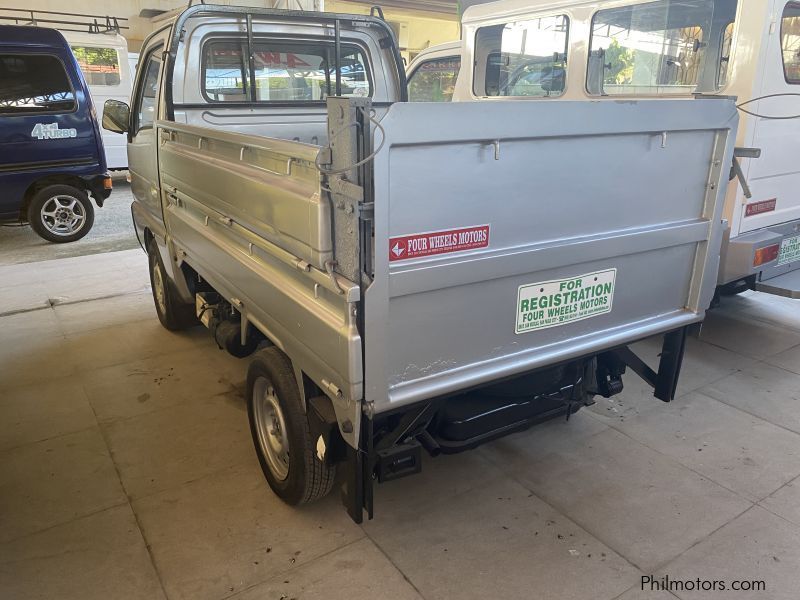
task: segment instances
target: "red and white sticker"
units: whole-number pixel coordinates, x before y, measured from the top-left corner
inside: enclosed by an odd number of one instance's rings
[[[489,247],[490,225],[482,225],[432,232],[414,234],[390,238],[389,245],[389,261],[398,261],[484,248]]]
[[[773,199],[766,200],[750,203],[746,206],[745,216],[748,217],[774,211],[776,209],[777,199],[773,197]]]

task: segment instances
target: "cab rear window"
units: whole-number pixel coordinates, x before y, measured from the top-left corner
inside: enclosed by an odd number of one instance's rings
[[[304,102],[323,101],[330,95],[335,95],[336,75],[335,46],[331,43],[303,43],[279,41],[255,41],[254,46],[254,82],[250,73],[246,40],[208,41],[204,46],[202,70],[203,94],[208,101],[219,102]],[[372,91],[366,58],[361,50],[353,46],[343,45],[340,60],[341,91],[343,96],[370,96]]]
[[[75,95],[63,64],[60,59],[53,55],[39,54],[14,54],[2,53],[0,57],[0,115],[27,113],[71,112],[76,106]]]

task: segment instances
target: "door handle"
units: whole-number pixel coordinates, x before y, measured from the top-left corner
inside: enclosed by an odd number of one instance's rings
[[[233,220],[228,217],[222,216],[218,218],[219,222],[223,224],[223,225],[230,226],[233,224]]]
[[[182,207],[182,202],[177,195],[177,190],[167,190],[166,195],[167,200],[168,204],[172,204],[178,207]]]

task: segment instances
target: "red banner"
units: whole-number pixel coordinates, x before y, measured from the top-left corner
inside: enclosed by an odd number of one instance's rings
[[[768,212],[772,212],[776,209],[777,199],[773,198],[774,199],[765,200],[747,204],[746,209],[745,216],[748,217]]]
[[[415,234],[390,238],[389,247],[389,261],[398,261],[489,247],[490,225],[483,225],[455,229]]]

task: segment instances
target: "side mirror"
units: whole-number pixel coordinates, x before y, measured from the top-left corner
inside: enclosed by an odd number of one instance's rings
[[[129,129],[130,108],[126,103],[112,99],[107,99],[104,105],[102,120],[102,127],[107,130],[121,134],[126,133]]]

